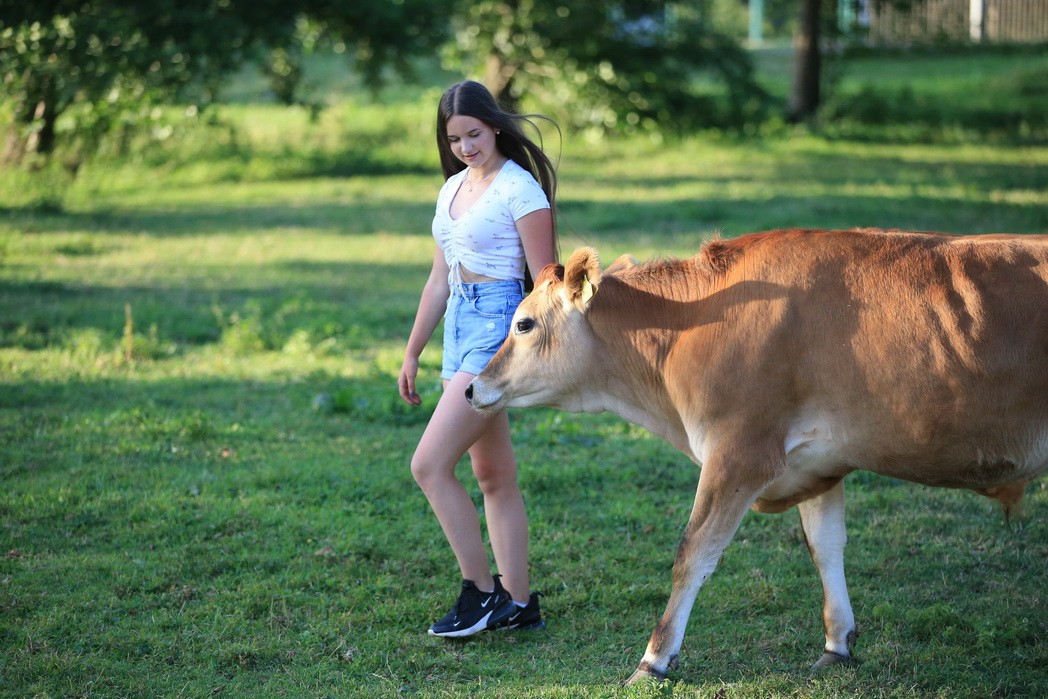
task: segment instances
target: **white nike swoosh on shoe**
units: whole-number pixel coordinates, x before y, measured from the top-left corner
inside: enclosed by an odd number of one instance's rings
[[[493,595],[486,598],[482,603],[481,601],[481,606],[482,608],[486,608],[494,596]]]

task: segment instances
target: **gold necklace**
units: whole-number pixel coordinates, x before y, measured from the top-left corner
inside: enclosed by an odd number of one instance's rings
[[[467,175],[467,181],[468,190],[471,194],[475,185],[478,185],[490,179],[497,174],[500,170],[505,161],[491,173],[487,176],[475,182],[471,181]]]

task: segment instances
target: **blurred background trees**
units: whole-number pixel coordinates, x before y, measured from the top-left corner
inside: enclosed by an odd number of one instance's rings
[[[8,120],[0,162],[17,163],[55,151],[58,119],[67,120],[63,135],[71,151],[91,153],[103,137],[129,133],[156,118],[158,105],[181,104],[194,114],[215,100],[222,82],[246,63],[255,62],[267,73],[278,99],[293,103],[301,74],[301,57],[325,41],[350,46],[355,68],[369,85],[377,85],[386,68],[407,71],[410,57],[433,49],[445,40],[446,19],[436,3],[422,0],[93,0],[0,0],[0,77]]]
[[[486,85],[507,105],[516,109],[525,94],[557,111],[560,122],[576,127],[621,130],[654,130],[683,131],[702,126],[731,127],[761,113],[767,98],[754,80],[751,60],[738,39],[720,30],[714,21],[715,9],[725,3],[675,3],[656,0],[631,0],[615,3],[594,3],[587,0],[482,0],[463,3],[453,18],[454,41],[445,48],[450,64],[463,66],[466,73],[482,76]],[[726,99],[712,99],[700,89],[702,79],[713,81],[724,88]]]
[[[826,50],[853,28],[886,13],[892,21],[926,5],[926,0],[709,0],[704,2],[549,0],[303,0],[0,0],[0,165],[35,164],[49,159],[59,146],[70,171],[105,144],[118,151],[144,132],[163,130],[175,111],[198,118],[249,65],[267,78],[274,102],[306,105],[316,114],[325,106],[324,96],[307,95],[304,67],[311,53],[326,52],[347,56],[345,67],[374,95],[391,76],[409,76],[420,63],[441,65],[454,74],[483,80],[509,108],[528,106],[552,115],[565,127],[598,133],[619,132],[685,133],[704,128],[743,130],[772,119],[802,122],[817,116],[824,99]],[[755,79],[746,31],[774,39],[794,37],[794,77],[787,101],[772,99]],[[967,30],[975,21],[928,12],[914,25],[925,36]],[[937,0],[933,7],[972,7],[998,0]],[[1027,16],[1017,22],[1025,27],[1038,24]]]

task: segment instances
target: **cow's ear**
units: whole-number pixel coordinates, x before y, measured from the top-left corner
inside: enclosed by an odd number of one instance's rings
[[[608,268],[603,271],[605,275],[629,270],[637,266],[638,262],[634,256],[628,254],[624,254],[615,260]]]
[[[557,263],[550,263],[544,267],[534,281],[534,285],[536,288],[546,281],[562,281],[564,277],[564,267]]]
[[[601,276],[599,255],[593,248],[580,248],[571,255],[565,267],[564,277],[565,289],[568,300],[581,310],[585,310],[600,284]]]

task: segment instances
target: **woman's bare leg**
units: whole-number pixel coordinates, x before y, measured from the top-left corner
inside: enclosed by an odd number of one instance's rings
[[[508,415],[503,412],[493,416],[490,426],[469,449],[473,472],[483,493],[486,524],[498,570],[503,577],[503,584],[515,600],[526,605],[530,593],[528,569],[528,522],[524,504],[517,480],[517,466],[512,446]]]
[[[411,462],[412,474],[423,491],[441,526],[459,564],[463,578],[474,581],[480,590],[490,591],[494,586],[487,554],[482,539],[477,511],[470,497],[455,475],[455,468],[460,458],[492,427],[499,417],[478,413],[472,409],[464,397],[464,390],[473,377],[469,374],[459,373],[450,381],[444,381],[445,389],[421,438]]]

